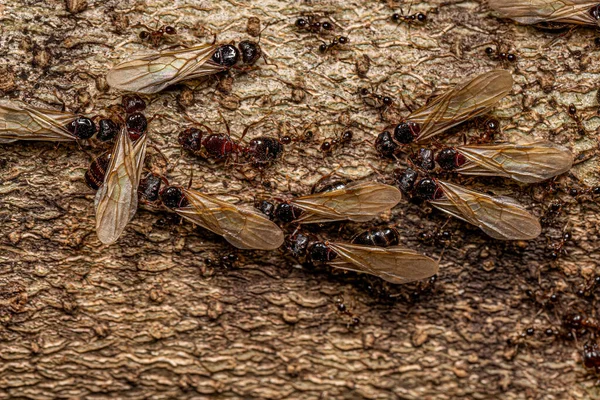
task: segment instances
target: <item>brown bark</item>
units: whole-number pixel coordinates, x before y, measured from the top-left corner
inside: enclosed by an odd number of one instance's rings
[[[551,202],[564,201],[561,211],[544,225],[542,237],[526,243],[505,243],[488,239],[475,229],[433,210],[403,201],[392,217],[408,246],[438,257],[444,245],[419,242],[418,235],[438,228],[452,232],[452,240],[444,252],[438,282],[415,299],[419,285],[388,286],[373,278],[345,275],[320,268],[302,268],[282,252],[235,252],[219,238],[161,211],[140,210],[116,246],[101,246],[94,233],[93,196],[82,178],[91,156],[103,150],[89,146],[22,143],[0,146],[0,397],[5,398],[370,398],[498,398],[598,398],[594,375],[585,371],[579,358],[589,333],[575,342],[543,334],[547,328],[559,329],[565,313],[579,311],[595,317],[596,297],[577,298],[575,293],[598,268],[598,205],[588,198],[549,193],[546,185],[519,185],[500,179],[467,180],[466,185],[517,197],[539,215],[548,214]],[[147,115],[163,114],[151,124],[150,139],[170,158],[169,179],[185,186],[193,169],[193,186],[209,193],[228,193],[247,201],[262,193],[305,194],[320,177],[335,171],[341,176],[392,179],[393,163],[377,158],[371,142],[395,114],[406,115],[408,106],[422,105],[430,95],[468,76],[501,66],[513,70],[516,82],[513,93],[494,111],[508,139],[521,135],[549,138],[580,151],[596,148],[598,67],[593,30],[579,29],[560,35],[495,19],[479,1],[414,2],[411,12],[428,12],[426,25],[393,24],[388,17],[400,7],[377,1],[336,2],[226,1],[213,2],[129,1],[13,1],[0,6],[2,20],[0,89],[6,98],[17,98],[35,105],[98,114],[119,101],[120,93],[107,89],[103,77],[110,65],[152,45],[139,41],[137,23],[175,25],[179,34],[161,45],[210,41],[214,32],[222,42],[245,39],[248,17],[258,17],[264,29],[261,40],[268,62],[260,61],[258,71],[236,72],[230,94],[216,92],[214,80],[200,85],[192,92],[178,87],[153,97]],[[244,127],[268,115],[273,122],[247,134],[287,132],[296,138],[313,129],[315,140],[288,145],[284,160],[251,182],[239,178],[253,170],[207,163],[180,152],[175,137],[186,123],[184,112],[223,133],[219,110],[239,137]],[[351,42],[321,55],[318,36],[297,32],[293,22],[303,12],[328,11]],[[594,157],[558,181],[564,188],[598,185],[598,161]],[[382,117],[356,95],[361,86],[393,96],[396,105]],[[355,145],[336,149],[331,156],[323,156],[319,145],[351,128]],[[519,57],[515,64],[491,61],[483,49],[495,44]],[[345,239],[373,223],[322,230],[323,237]],[[559,241],[564,228],[573,235],[557,262],[548,257],[548,245]],[[575,104],[588,132],[581,137],[566,110],[569,103]],[[461,133],[478,134],[473,124],[450,136],[459,142]],[[232,252],[239,260],[224,265],[217,261]],[[337,310],[340,300],[359,322]],[[546,303],[552,292],[560,296],[553,308]],[[535,330],[531,337],[523,333],[532,326]]]

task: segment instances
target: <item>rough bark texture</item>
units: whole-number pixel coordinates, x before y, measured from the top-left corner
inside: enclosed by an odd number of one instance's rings
[[[595,317],[597,298],[576,296],[575,292],[593,276],[599,261],[599,210],[592,196],[568,196],[567,190],[598,185],[597,158],[580,164],[556,183],[562,189],[554,195],[546,185],[519,185],[502,179],[451,179],[479,189],[515,196],[546,220],[542,236],[527,243],[500,242],[484,237],[478,230],[423,206],[402,201],[389,220],[320,230],[324,237],[345,239],[371,225],[396,224],[405,244],[437,258],[445,244],[418,241],[421,232],[451,231],[452,237],[443,254],[439,277],[434,287],[383,285],[379,280],[301,266],[282,252],[235,252],[221,239],[159,210],[140,210],[117,245],[103,247],[94,234],[93,196],[82,177],[92,157],[106,149],[86,144],[21,143],[0,146],[0,396],[4,398],[353,398],[386,399],[512,398],[553,399],[599,397],[595,375],[583,369],[581,351],[591,334],[578,335],[576,342],[564,339],[561,322],[568,311]],[[246,39],[248,17],[258,17],[265,28],[260,39],[267,58],[253,71],[237,71],[229,94],[216,90],[214,80],[199,83],[192,91],[181,86],[153,97],[146,115],[162,114],[151,123],[150,139],[170,160],[168,179],[185,186],[193,169],[193,187],[209,193],[226,193],[250,203],[257,194],[306,194],[318,179],[332,172],[349,178],[369,177],[392,182],[395,163],[377,158],[371,143],[378,132],[435,93],[468,76],[501,66],[514,72],[514,90],[493,113],[502,123],[502,139],[539,136],[567,145],[577,153],[596,148],[598,63],[593,30],[551,33],[493,18],[485,5],[478,1],[414,2],[411,12],[427,12],[426,24],[391,23],[390,14],[400,11],[400,4],[374,1],[154,1],[14,0],[0,4],[0,89],[5,96],[41,106],[102,115],[122,94],[108,89],[102,78],[111,65],[153,45],[139,41],[140,22],[151,27],[173,24],[179,32],[159,46],[212,41],[213,32],[221,42]],[[284,159],[255,179],[247,166],[211,164],[179,151],[176,138],[189,115],[220,132],[226,131],[218,112],[230,123],[233,136],[240,136],[245,127],[268,115],[264,124],[249,131],[244,141],[261,133],[302,137],[307,130],[315,131],[314,140],[287,145]],[[351,42],[320,55],[321,37],[298,31],[293,23],[301,13],[326,12]],[[382,113],[365,105],[357,93],[361,87],[394,97],[394,106]],[[354,132],[354,143],[323,156],[319,145],[349,129]],[[483,50],[490,45],[518,55],[516,64],[491,60]],[[573,234],[557,261],[549,257],[549,246],[559,242],[564,230]],[[566,109],[575,103],[586,131],[582,136]],[[478,135],[477,123],[444,137],[461,142],[461,134]],[[549,212],[552,202],[564,204],[557,213]],[[233,252],[238,261],[219,262]],[[338,311],[339,302],[346,306],[348,313]]]

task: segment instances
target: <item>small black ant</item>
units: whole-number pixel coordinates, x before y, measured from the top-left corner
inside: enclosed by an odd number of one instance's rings
[[[426,14],[422,13],[421,12],[409,15],[404,15],[403,11],[400,12],[402,13],[396,13],[392,14],[391,18],[393,22],[399,22],[401,21],[409,23],[413,23],[417,22],[420,23],[424,23],[428,20]]]
[[[352,130],[345,130],[341,135],[339,139],[337,138],[330,140],[322,142],[320,149],[325,153],[330,153],[336,148],[341,145],[347,144],[351,142],[354,136]]]
[[[492,47],[488,47],[485,49],[485,53],[490,57],[490,59],[498,61],[507,61],[511,63],[513,63],[517,61],[517,57],[514,53],[510,53],[502,51],[497,50],[499,49],[495,49]]]
[[[319,50],[321,53],[325,53],[332,49],[333,48],[338,46],[339,45],[343,45],[347,44],[350,40],[346,37],[344,36],[340,36],[333,39],[332,40],[330,44],[323,43],[319,46]]]

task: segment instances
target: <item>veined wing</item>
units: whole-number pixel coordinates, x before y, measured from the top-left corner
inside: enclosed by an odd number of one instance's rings
[[[504,144],[486,145],[458,146],[457,150],[469,161],[456,171],[465,174],[485,176],[500,176],[510,178],[520,182],[529,183],[539,182],[567,172],[573,164],[573,155],[569,149],[547,141],[537,141],[537,142],[517,144],[508,143]]]
[[[406,120],[420,125],[420,131],[416,141],[426,140],[467,120],[487,112],[499,101],[512,90],[513,80],[511,73],[505,70],[493,70],[461,83],[451,90],[437,97],[431,102],[408,116]]]
[[[234,246],[240,249],[248,249],[271,250],[278,248],[283,244],[284,234],[278,226],[267,218],[252,209],[238,206],[211,196],[205,195],[193,190],[184,190],[185,196],[190,203],[188,206],[177,208],[175,212],[190,221],[223,237]]]
[[[534,24],[546,22],[564,23],[590,25],[598,25],[598,21],[590,14],[590,9],[598,5],[599,1],[581,0],[489,0],[488,2],[491,9],[497,13],[500,17],[512,19],[521,24]]]
[[[66,125],[78,117],[74,114],[52,110],[38,109],[5,101],[0,103],[0,143],[7,143],[19,140],[54,141],[75,141],[77,138],[66,129]]]
[[[138,204],[138,188],[145,157],[147,140],[148,136],[144,135],[133,144],[130,139],[126,129],[122,129],[113,148],[111,159],[107,168],[103,184],[99,189],[95,197],[96,220],[96,230],[98,238],[105,244],[111,244],[117,241],[127,225],[136,213]]]
[[[393,186],[370,181],[360,182],[350,183],[341,189],[304,196],[293,199],[291,203],[305,212],[295,222],[304,223],[316,223],[349,220],[354,221],[368,221],[393,208],[401,199],[401,192]]]
[[[449,214],[477,226],[492,238],[504,240],[528,240],[537,237],[541,232],[541,227],[539,221],[512,198],[500,196],[495,197],[470,190],[460,186],[437,180],[436,181],[443,191],[444,195],[441,199],[429,201],[432,205]]]
[[[190,48],[180,50],[161,52],[121,63],[112,68],[107,75],[107,81],[110,86],[122,90],[149,94],[159,92],[169,86],[181,81],[219,73],[224,68],[209,60],[219,46],[206,44]]]
[[[327,264],[334,267],[359,272],[375,275],[389,282],[397,284],[406,283],[430,277],[438,272],[439,265],[437,261],[409,249],[398,246],[383,247],[359,245],[344,243],[335,243],[327,242],[327,246],[337,253],[338,257]]]

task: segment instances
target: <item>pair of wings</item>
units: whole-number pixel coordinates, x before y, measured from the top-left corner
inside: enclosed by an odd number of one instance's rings
[[[108,245],[116,242],[137,211],[138,203],[138,187],[143,168],[147,144],[147,135],[144,135],[133,144],[127,131],[124,127],[120,132],[112,150],[110,162],[106,170],[105,177],[102,185],[97,192],[95,199],[96,229],[97,235],[101,242]]]
[[[506,240],[527,240],[535,238],[541,234],[541,227],[539,221],[512,198],[500,196],[495,197],[467,189],[460,186],[436,180],[444,195],[441,199],[429,201],[433,206],[451,215],[474,225],[483,230],[486,234],[495,239]]]
[[[78,117],[75,114],[62,112],[53,110],[39,109],[3,100],[0,104],[0,143],[8,143],[20,140],[53,141],[55,142],[70,141],[75,141],[76,137],[66,129],[67,125]]]
[[[439,262],[409,249],[398,246],[383,247],[360,245],[345,243],[334,243],[328,242],[325,244],[339,256],[327,264],[333,267],[374,275],[394,284],[400,284],[425,279],[434,275],[438,272]]]
[[[212,62],[211,58],[219,46],[206,44],[179,50],[158,52],[118,64],[109,71],[106,78],[109,85],[114,88],[127,91],[149,94],[160,92],[167,87],[179,82],[210,75],[223,71],[224,67]]]
[[[401,192],[393,186],[370,181],[351,183],[340,189],[299,197],[289,201],[292,205],[303,210],[303,214],[294,222],[301,223],[320,223],[338,221],[350,221],[359,222],[368,221],[391,209],[401,201]]]
[[[488,0],[489,7],[501,17],[512,19],[519,23],[528,25],[548,22],[598,26],[598,20],[594,19],[590,13],[589,10],[598,5],[599,1],[581,0]]]
[[[283,245],[284,237],[283,231],[277,225],[261,214],[249,207],[243,207],[188,189],[183,189],[184,195],[189,202],[188,206],[178,208],[174,210],[177,214],[190,221],[223,237],[231,244],[240,249],[274,250]]]
[[[451,90],[437,97],[432,101],[409,115],[406,120],[420,125],[420,132],[414,141],[425,141],[467,120],[486,113],[511,91],[513,84],[512,74],[505,70],[493,70],[459,84]]]
[[[547,141],[538,141],[530,143],[511,143],[488,145],[473,145],[457,146],[456,149],[469,161],[456,171],[465,174],[483,176],[499,176],[509,178],[525,183],[533,183],[542,181],[567,172],[573,165],[573,154],[566,148]]]

